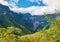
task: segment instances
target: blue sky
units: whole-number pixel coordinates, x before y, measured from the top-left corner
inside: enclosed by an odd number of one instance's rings
[[[40,3],[39,4],[35,2],[31,2],[27,0],[19,0],[17,4],[16,2],[17,7],[21,8],[25,8],[33,6],[46,6],[46,4],[44,4],[42,0],[38,2]],[[13,0],[14,1],[9,0],[5,0],[9,2],[10,3],[15,1]]]
[[[60,10],[60,0],[0,0],[0,4],[2,4],[8,6],[10,9],[11,10],[18,13],[20,12],[23,13],[30,13],[32,15],[43,15],[44,13],[51,14],[55,13],[55,9],[58,10]]]
[[[25,7],[23,8],[34,6],[44,6],[46,5],[42,2],[39,3],[41,4],[39,4],[35,2],[31,2],[26,0],[20,0],[17,5],[19,7]]]

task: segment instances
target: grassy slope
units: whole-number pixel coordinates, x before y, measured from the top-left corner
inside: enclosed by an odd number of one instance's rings
[[[33,34],[32,34],[21,36],[20,35],[21,31],[20,33],[18,28],[16,31],[15,27],[12,27],[12,29],[10,29],[11,27],[6,30],[7,29],[1,28],[0,29],[0,42],[60,42],[60,16],[58,16],[55,21],[52,22],[50,28],[45,30],[44,29],[40,31]],[[14,34],[16,33],[20,34],[18,35]],[[13,31],[10,31],[11,30]],[[8,31],[9,31],[9,32],[8,33]]]
[[[59,19],[57,18],[56,20],[51,26],[48,30],[41,30],[41,31],[34,34],[22,36],[17,38],[20,38],[20,42],[60,42],[60,20],[59,22],[60,18]]]
[[[55,21],[51,24],[50,28],[46,30],[42,30],[33,34],[26,35],[22,36],[19,35],[21,35],[21,31],[17,28],[13,27],[8,27],[7,29],[3,28],[0,28],[0,42],[60,42],[60,17],[59,17],[55,20],[57,21]],[[16,32],[17,34],[18,35],[15,34]]]

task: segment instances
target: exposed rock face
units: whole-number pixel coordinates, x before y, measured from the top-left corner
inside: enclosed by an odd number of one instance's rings
[[[33,24],[33,31],[35,31],[38,27],[40,23],[38,22],[40,21],[35,21]]]

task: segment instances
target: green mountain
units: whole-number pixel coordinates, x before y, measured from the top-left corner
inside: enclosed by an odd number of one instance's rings
[[[0,4],[0,42],[60,42],[60,13],[58,10],[56,13],[57,15],[54,14],[50,15],[46,15],[36,16],[38,15],[34,16],[36,15],[33,16],[28,13],[25,14],[21,13],[16,13],[10,10],[9,7],[5,6]],[[32,34],[33,32],[34,34]],[[35,32],[36,33],[34,33],[34,32]]]
[[[5,6],[0,4],[0,27],[4,27],[5,28],[10,26],[14,26],[19,28],[22,29],[25,34],[28,34],[36,32],[40,29],[44,29],[42,28],[46,26],[46,28],[47,28],[51,25],[45,26],[48,24],[49,24],[46,19],[44,15],[34,15],[32,16],[31,14],[27,13],[23,14],[25,13],[16,13],[10,10],[8,6]],[[54,14],[49,15],[47,16],[51,16],[53,19],[53,21],[56,17],[56,15]]]
[[[30,31],[21,24],[16,21],[14,16],[16,15],[13,15],[18,13],[15,13],[10,10],[9,9],[8,7],[0,4],[0,27],[2,27],[6,28],[12,26],[18,27],[22,29],[24,33],[28,33],[26,34],[31,33]]]
[[[47,29],[43,29],[33,34],[23,35],[23,33],[21,29],[14,27],[1,28],[0,29],[0,42],[60,42],[60,15],[57,15],[59,16],[55,19],[57,20],[51,21],[53,22],[49,21],[51,24],[49,28]],[[60,14],[60,13],[59,12],[59,14]]]

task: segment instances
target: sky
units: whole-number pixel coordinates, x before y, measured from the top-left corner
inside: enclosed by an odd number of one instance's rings
[[[30,13],[32,15],[43,15],[44,13],[51,14],[55,13],[55,10],[60,10],[60,0],[0,0],[0,4],[2,4],[8,6],[10,9],[11,10],[15,12],[20,13],[20,12],[23,13]]]

